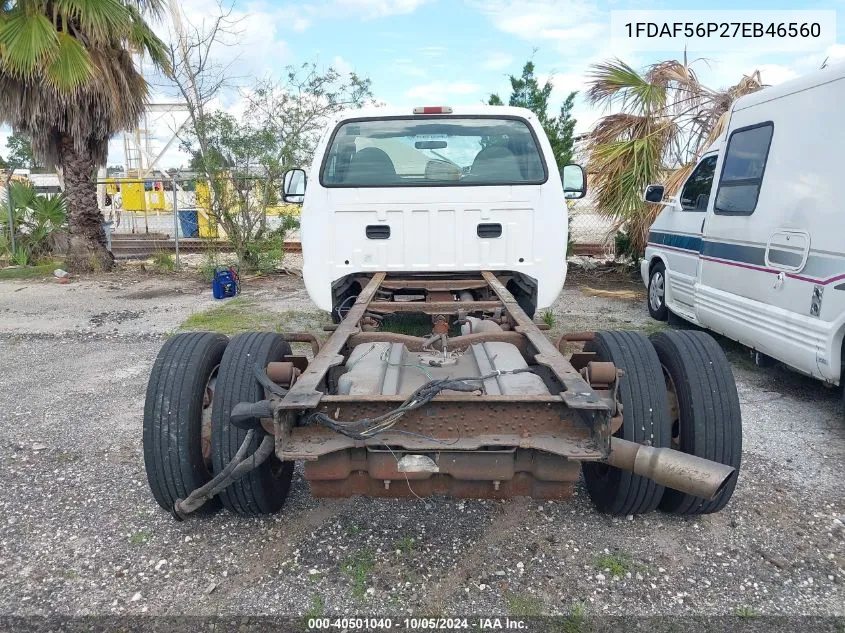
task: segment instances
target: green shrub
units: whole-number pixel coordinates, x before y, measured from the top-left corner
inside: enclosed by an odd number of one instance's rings
[[[267,274],[272,272],[278,268],[282,261],[284,256],[284,244],[283,237],[274,234],[266,238],[252,241],[246,245],[246,251],[244,255],[244,263],[246,268],[253,272],[261,274]]]
[[[0,241],[0,258],[6,259],[19,265],[26,265],[33,261],[46,257],[50,254],[50,238],[53,233],[62,229],[66,221],[65,199],[62,195],[49,198],[42,195],[37,195],[31,185],[13,181],[9,186],[13,207],[12,219],[14,230],[15,248],[13,253],[11,247],[8,209],[4,209],[0,216],[0,234],[4,235]],[[8,202],[4,200],[0,206],[5,206]]]
[[[160,251],[154,254],[152,258],[154,268],[159,272],[173,272],[176,268],[176,264],[173,255],[168,252]]]
[[[620,229],[616,234],[614,239],[615,253],[617,257],[628,259],[635,262],[644,257],[644,252],[639,251],[636,247],[629,232],[624,229]]]
[[[22,246],[16,246],[15,251],[11,255],[11,260],[14,265],[21,266],[25,266],[29,265],[30,261],[30,255],[29,251],[25,246],[21,245]]]

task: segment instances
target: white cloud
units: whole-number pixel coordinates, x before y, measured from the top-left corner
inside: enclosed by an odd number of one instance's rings
[[[441,102],[450,97],[459,96],[464,97],[477,94],[482,90],[482,86],[471,82],[463,81],[446,82],[442,81],[435,81],[427,84],[415,86],[408,90],[404,94],[407,99],[415,99],[430,104]]]
[[[513,64],[514,60],[513,56],[509,54],[500,52],[493,52],[488,54],[486,58],[482,63],[482,68],[489,70],[502,70],[509,67]]]
[[[547,81],[552,83],[553,89],[549,101],[552,107],[557,108],[568,96],[570,92],[574,91],[583,92],[585,89],[585,79],[583,75],[578,73],[561,73],[552,72],[548,73],[538,73],[536,74],[539,85],[543,86]]]
[[[760,72],[762,82],[767,85],[775,85],[795,78],[800,75],[796,70],[787,66],[776,64],[763,64],[756,67]]]
[[[305,31],[310,25],[311,21],[307,18],[301,17],[296,17],[291,24],[294,31],[299,32]]]
[[[343,18],[357,18],[361,20],[372,20],[394,15],[408,14],[414,12],[421,6],[432,0],[323,0],[309,4],[301,3],[296,4],[288,3],[280,7],[275,8],[274,13],[285,25],[290,25],[296,32],[301,32],[324,19]],[[249,6],[251,11],[258,7],[268,12],[268,1],[256,2]]]
[[[220,42],[213,47],[211,54],[212,61],[222,65],[231,65],[231,74],[241,76],[251,75],[262,76],[292,59],[288,46],[281,36],[288,30],[290,22],[295,24],[295,16],[284,13],[260,3],[252,3],[246,9],[231,8],[225,27],[228,32],[221,35]],[[209,28],[220,11],[217,0],[180,0],[178,5],[181,10],[184,27],[188,34],[197,29]],[[163,36],[170,41],[175,38],[173,30],[168,27]],[[224,12],[228,5],[223,3]]]
[[[803,57],[796,61],[794,67],[802,73],[809,72],[819,69],[825,61],[828,64],[842,62],[845,57],[845,45],[841,44],[835,44],[828,47],[825,51]]]
[[[469,5],[485,14],[499,30],[533,42],[548,41],[556,42],[560,51],[576,54],[582,51],[572,47],[572,43],[596,39],[599,34],[607,30],[609,26],[607,18],[601,16],[595,4],[579,0],[466,0]]]
[[[8,149],[6,145],[8,138],[12,135],[12,130],[9,126],[5,125],[0,125],[0,157],[6,158],[8,153]]]
[[[828,58],[835,59],[841,59],[845,58],[845,44],[834,44],[827,49],[826,54]]]
[[[346,9],[357,14],[366,19],[370,19],[394,15],[411,13],[430,0],[335,0],[332,2],[325,3],[329,8],[342,9]]]

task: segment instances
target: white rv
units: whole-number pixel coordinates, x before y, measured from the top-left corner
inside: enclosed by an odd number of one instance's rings
[[[772,357],[803,373],[833,384],[842,383],[845,328],[845,214],[838,192],[845,162],[845,121],[841,116],[845,95],[845,63],[745,96],[733,105],[725,136],[702,157],[676,198],[668,202],[651,228],[641,272],[648,289],[648,307],[653,318],[666,319],[669,312],[744,344],[756,352],[758,358]],[[653,185],[646,189],[646,199],[653,203],[663,199],[663,186]]]

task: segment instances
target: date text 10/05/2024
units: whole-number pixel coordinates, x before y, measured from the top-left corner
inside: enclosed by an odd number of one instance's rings
[[[398,619],[366,617],[350,617],[348,618],[310,618],[307,622],[307,630],[311,631],[320,630],[389,630],[394,629],[417,630],[474,630],[483,631],[506,630],[527,630],[527,622],[518,619],[493,617],[459,618],[404,618]]]

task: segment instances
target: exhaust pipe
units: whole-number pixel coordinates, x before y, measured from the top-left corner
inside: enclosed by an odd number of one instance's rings
[[[639,444],[616,437],[611,437],[611,445],[607,463],[612,466],[651,479],[660,484],[679,491],[709,500],[714,499],[736,475],[733,467],[668,448],[657,448]]]

